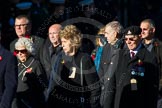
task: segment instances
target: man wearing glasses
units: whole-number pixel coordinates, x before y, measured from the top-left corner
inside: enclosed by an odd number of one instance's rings
[[[40,37],[33,35],[31,33],[32,26],[31,21],[29,17],[25,15],[20,15],[16,17],[15,20],[15,26],[14,26],[16,34],[18,38],[16,39],[10,43],[10,51],[13,52],[14,52],[14,48],[15,44],[16,43],[18,39],[19,38],[23,37],[30,38],[34,44],[36,51],[36,58],[39,58],[38,53],[39,55],[39,50],[43,43],[44,43],[44,39]]]
[[[117,67],[115,72],[113,76],[110,80],[109,90],[107,91],[110,91],[108,97],[106,104],[108,104],[103,108],[156,108],[157,104],[158,90],[158,77],[159,79],[158,72],[159,72],[157,64],[157,60],[154,54],[149,52],[143,45],[142,42],[141,35],[141,31],[140,27],[136,26],[131,26],[127,28],[126,28],[124,32],[125,36],[124,38],[126,43],[128,47],[128,49],[124,49],[119,51],[119,57]],[[134,55],[131,54],[133,51]]]

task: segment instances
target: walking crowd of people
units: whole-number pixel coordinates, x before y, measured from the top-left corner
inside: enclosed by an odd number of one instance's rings
[[[27,15],[21,14],[16,16],[14,22],[14,29],[17,37],[13,41],[9,43],[9,49],[5,48],[0,42],[0,108],[162,108],[162,41],[157,38],[156,33],[157,28],[153,19],[147,18],[140,21],[139,25],[132,25],[125,27],[116,19],[109,21],[103,26],[98,28],[98,30],[89,28],[89,31],[94,33],[93,40],[84,37],[85,35],[87,25],[81,24],[63,24],[59,22],[54,22],[49,25],[47,32],[47,37],[44,38],[32,33],[33,20]],[[90,45],[89,41],[94,43]],[[0,34],[0,41],[2,37]]]

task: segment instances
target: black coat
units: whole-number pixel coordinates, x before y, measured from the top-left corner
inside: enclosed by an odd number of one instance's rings
[[[113,55],[114,55],[114,51],[116,50],[123,49],[125,48],[125,44],[121,38],[120,40],[119,40],[113,45],[112,45],[108,43],[103,47],[103,49],[101,59],[99,70],[98,74],[99,73],[100,80],[101,79],[102,79],[107,71]]]
[[[19,61],[18,66],[18,72],[19,70],[18,77],[18,84],[16,96],[13,102],[12,107],[13,108],[28,108],[28,106],[32,107],[33,108],[42,108],[44,103],[44,98],[45,98],[43,93],[45,89],[47,86],[45,74],[40,64],[40,62],[33,57],[32,56],[28,56],[30,57],[24,62],[23,63]]]
[[[155,56],[146,49],[147,48],[142,47],[133,59],[130,58],[129,50],[120,50],[119,55],[118,65],[114,75],[111,79],[111,80],[108,92],[109,92],[107,100],[106,99],[107,102],[104,107],[105,108],[156,108],[157,103],[158,89],[158,73],[159,71],[157,65],[157,60]],[[132,86],[130,82],[132,78],[136,79],[137,88],[138,89],[134,90],[130,87]],[[135,74],[132,74],[133,70],[135,71]],[[135,88],[135,86],[132,87]]]
[[[91,57],[84,53],[79,52],[75,54],[75,56],[70,57],[65,55],[63,52],[58,55],[58,60],[56,60],[52,73],[56,73],[54,74],[53,75],[53,79],[50,83],[49,90],[49,97],[47,102],[48,106],[47,108],[51,108],[54,106],[58,106],[58,108],[98,108],[100,107],[99,103],[100,91],[100,85],[99,78],[96,72],[93,61],[92,61]],[[74,73],[75,76],[71,75]],[[69,77],[72,76],[71,78]]]
[[[55,58],[58,54],[58,53],[62,51],[62,49],[61,45],[56,46],[58,47],[53,47],[52,43],[50,42],[49,38],[47,38],[44,45],[42,47],[40,51],[40,61],[46,73],[47,78],[49,81],[49,77],[52,70],[52,66],[54,62]]]
[[[100,77],[101,85],[101,95],[100,100],[101,106],[104,106],[105,102],[107,104],[106,100],[108,93],[109,95],[108,89],[109,91],[109,85],[111,77],[113,76],[115,71],[116,71],[117,66],[119,57],[119,54],[118,54],[120,50],[121,49],[115,48],[114,47],[109,45],[110,46],[106,48],[109,48],[105,51],[109,51],[107,53],[107,57],[105,53],[102,55],[106,58],[102,60],[102,65],[99,66],[101,66],[100,69],[99,73]],[[101,75],[102,71],[103,73],[101,77]]]
[[[157,58],[159,69],[160,67],[160,74],[159,72],[160,76],[159,74],[160,80],[160,86],[159,87],[162,91],[162,42],[160,40],[156,39],[155,38],[153,42],[152,45],[153,43],[153,47],[151,51],[151,52],[155,54]]]
[[[115,71],[117,66],[119,55],[118,53],[120,49],[122,49],[126,47],[124,46],[125,44],[123,40],[121,38],[119,41],[118,39],[114,45],[112,45],[108,43],[103,47],[103,51],[102,53],[100,65],[98,74],[99,74],[101,85],[101,97],[100,97],[101,99],[100,100],[101,106],[104,106],[105,102],[106,104],[108,103],[104,101],[106,100],[108,94],[110,93],[108,92],[109,86],[109,82]]]
[[[0,108],[9,108],[11,107],[11,103],[16,92],[17,86],[17,78],[18,74],[17,61],[16,57],[15,57],[11,54],[12,53],[6,50],[0,45]]]

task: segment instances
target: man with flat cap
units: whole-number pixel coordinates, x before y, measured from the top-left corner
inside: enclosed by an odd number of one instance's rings
[[[136,26],[130,26],[124,30],[124,34],[125,34],[124,38],[126,43],[128,47],[128,49],[124,49],[119,51],[119,57],[117,67],[115,72],[112,78],[110,79],[109,92],[108,98],[104,108],[156,108],[157,106],[158,86],[158,72],[157,61],[155,55],[154,55],[145,48],[141,42],[141,31],[140,27]]]

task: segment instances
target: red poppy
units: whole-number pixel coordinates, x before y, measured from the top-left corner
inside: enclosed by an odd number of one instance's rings
[[[139,58],[138,63],[139,66],[143,65],[143,63]]]
[[[2,60],[2,56],[0,56],[0,62]]]
[[[157,46],[155,47],[159,46],[159,43],[158,42],[154,42],[154,46]]]
[[[32,72],[32,68],[28,68],[26,71],[26,73],[31,73]]]
[[[93,50],[93,51],[91,55],[92,60],[94,61],[96,57],[96,50]]]
[[[91,55],[92,60],[94,61],[95,59],[95,55]]]
[[[18,54],[14,51],[13,54],[15,56]]]
[[[29,38],[30,38],[30,35],[27,35],[24,37]]]

